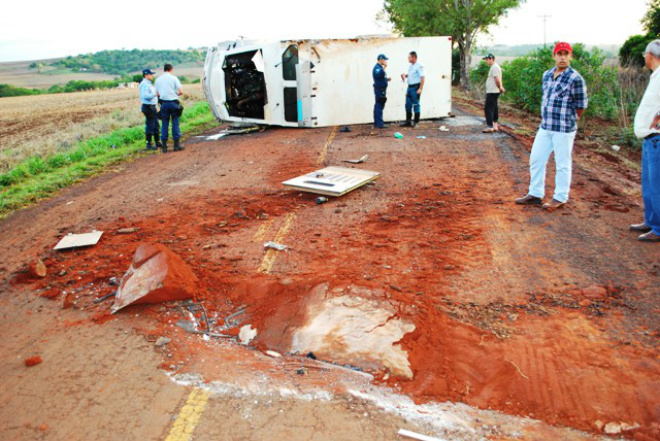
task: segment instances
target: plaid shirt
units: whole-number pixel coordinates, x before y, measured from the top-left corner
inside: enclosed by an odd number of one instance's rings
[[[577,109],[583,109],[587,108],[588,102],[586,83],[580,74],[569,66],[566,70],[553,79],[556,68],[544,72],[542,86],[543,91],[542,112],[542,119],[541,128],[549,131],[569,133],[577,130]]]

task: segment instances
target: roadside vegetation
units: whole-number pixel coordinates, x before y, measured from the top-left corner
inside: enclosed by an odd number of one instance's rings
[[[52,127],[48,132],[40,133],[38,127],[26,140],[16,133],[10,133],[3,139],[0,154],[0,218],[15,210],[26,206],[51,195],[55,192],[82,179],[103,171],[110,165],[129,160],[142,154],[144,147],[144,119],[140,113],[135,90],[128,95],[120,95],[121,99],[113,111],[106,107],[94,112],[91,103],[88,111],[93,117],[80,121],[83,114],[74,114],[69,123]],[[213,124],[214,118],[198,86],[186,86],[186,109],[181,121],[182,131],[187,135],[203,129]],[[114,91],[92,93],[100,96],[107,95],[104,99],[110,102],[118,99]],[[85,94],[67,94],[66,98],[84,103]],[[27,120],[31,114],[28,106],[21,116]],[[8,98],[8,100],[27,100],[31,98]],[[4,143],[6,138],[10,143],[10,147]]]

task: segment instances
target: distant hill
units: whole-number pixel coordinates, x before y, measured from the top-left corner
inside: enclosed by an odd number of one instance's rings
[[[100,73],[116,75],[123,75],[138,72],[145,68],[161,68],[166,63],[176,65],[203,65],[206,50],[195,49],[179,50],[144,50],[134,49],[132,50],[108,50],[92,53],[66,57],[49,64],[52,66],[69,69],[74,71]]]

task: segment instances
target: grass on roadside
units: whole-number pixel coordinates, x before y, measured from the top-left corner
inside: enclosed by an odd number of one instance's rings
[[[107,134],[91,138],[77,144],[65,152],[57,153],[47,157],[33,156],[26,159],[10,170],[0,175],[0,218],[5,217],[10,212],[24,207],[49,196],[55,192],[85,178],[101,172],[110,165],[129,160],[142,152],[144,147],[144,129],[142,125],[133,127],[119,129]],[[181,122],[181,128],[184,133],[199,131],[215,121],[207,102],[199,102],[185,109]]]

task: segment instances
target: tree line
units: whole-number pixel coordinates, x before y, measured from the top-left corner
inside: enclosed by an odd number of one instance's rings
[[[132,50],[106,50],[92,53],[66,57],[51,64],[53,66],[92,72],[122,75],[141,71],[146,68],[154,68],[162,66],[166,63],[177,65],[191,63],[201,64],[204,60],[205,51],[197,49],[177,50],[146,50],[134,49]]]

